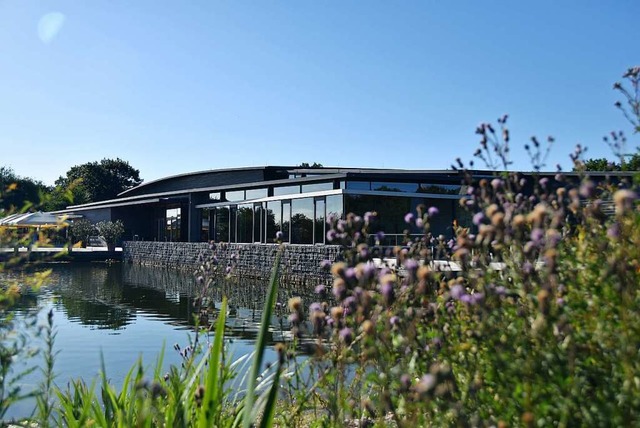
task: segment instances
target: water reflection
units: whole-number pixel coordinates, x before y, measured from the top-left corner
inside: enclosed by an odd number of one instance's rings
[[[76,265],[54,265],[49,288],[55,308],[63,312],[70,321],[95,329],[107,329],[117,334],[135,321],[138,316],[143,315],[147,318],[185,329],[195,327],[194,304],[201,292],[197,287],[193,276],[188,272],[173,269],[121,264],[106,265],[98,264]],[[232,282],[219,280],[211,288],[207,296],[209,310],[204,318],[199,318],[202,324],[214,324],[223,294],[228,296],[227,335],[250,340],[256,339],[266,295],[267,281],[237,279]],[[313,291],[304,286],[281,284],[278,295],[278,302],[271,321],[271,335],[267,338],[271,342],[283,340],[288,330],[286,303],[291,296],[301,296],[308,305],[314,299]]]

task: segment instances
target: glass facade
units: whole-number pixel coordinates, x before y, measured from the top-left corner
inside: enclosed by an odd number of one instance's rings
[[[264,198],[268,196],[268,189],[266,188],[262,188],[260,189],[250,189],[246,190],[246,199],[249,200]]]
[[[297,185],[293,186],[288,186],[274,187],[273,190],[273,195],[276,196],[295,194],[299,194],[300,192],[300,185]]]
[[[172,208],[166,209],[165,216],[165,237],[164,235],[166,241],[181,241],[181,208]]]
[[[314,244],[321,244],[325,243],[326,217],[326,207],[325,198],[321,197],[315,199],[314,231]]]
[[[241,201],[245,199],[245,193],[244,189],[239,191],[229,191],[225,192],[225,197],[226,201],[234,202],[235,201]]]
[[[291,200],[291,243],[298,244],[312,244],[314,236],[313,232],[314,218],[314,198],[301,198]]]
[[[237,206],[237,238],[236,242],[241,243],[253,243],[253,204],[243,204]]]
[[[333,188],[333,183],[331,182],[326,182],[324,183],[317,183],[303,184],[302,187],[302,193],[316,192],[321,191],[332,190]]]
[[[266,203],[265,216],[265,225],[266,231],[265,242],[268,243],[274,242],[277,232],[282,230],[282,212],[281,201],[272,201]]]

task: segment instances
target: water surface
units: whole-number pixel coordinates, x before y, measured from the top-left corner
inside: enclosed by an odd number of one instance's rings
[[[195,322],[194,303],[202,294],[191,273],[179,270],[122,264],[53,264],[45,267],[53,269],[48,283],[38,294],[22,299],[15,312],[23,330],[33,333],[35,328],[27,326],[26,321],[37,317],[37,323],[43,326],[48,311],[53,310],[56,359],[56,384],[64,388],[71,379],[81,378],[89,382],[99,374],[102,355],[108,376],[118,386],[131,366],[140,358],[147,367],[153,367],[159,353],[165,348],[165,369],[171,364],[180,364],[182,358],[174,348],[174,343],[184,347],[193,339]],[[242,281],[234,283],[218,281],[209,291],[205,300],[209,309],[198,318],[204,323],[214,323],[223,293],[229,297],[229,307],[226,332],[234,358],[252,352],[257,334],[267,285],[265,281]],[[287,314],[283,312],[288,298],[293,295],[309,296],[304,300],[310,302],[313,297],[311,292],[305,287],[288,286],[284,283],[280,288],[276,310],[272,318],[269,339],[269,345],[288,338]],[[31,403],[24,403],[13,408],[10,417],[22,417],[29,414]],[[42,376],[35,372],[25,380],[25,388],[36,387]],[[20,362],[19,367],[40,363],[37,357],[27,362]],[[265,361],[273,361],[275,356],[270,346]],[[32,344],[41,344],[41,339],[33,338]]]

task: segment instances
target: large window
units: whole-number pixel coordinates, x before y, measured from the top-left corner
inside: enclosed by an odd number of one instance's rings
[[[229,242],[230,236],[229,237],[230,223],[230,207],[219,207],[215,209],[215,235],[211,238],[218,242]]]
[[[263,188],[259,189],[252,189],[246,190],[246,199],[249,200],[262,198],[267,197],[268,193],[268,189],[266,188]]]
[[[324,198],[316,198],[315,203],[314,230],[314,243],[321,244],[325,242],[325,231],[326,219],[325,206],[326,206]]]
[[[283,242],[287,243],[290,242],[291,217],[291,201],[282,201],[282,222]]]
[[[253,243],[253,204],[244,204],[242,205],[238,205],[237,212],[237,243]]]
[[[313,198],[302,198],[300,199],[293,199],[291,202],[291,208],[292,212],[291,217],[291,243],[298,244],[313,244],[313,230],[314,208],[314,202]]]
[[[321,191],[332,190],[333,188],[333,182],[327,182],[323,183],[317,183],[303,184],[302,187],[302,193],[314,192]]]
[[[227,201],[233,202],[237,201],[241,201],[245,199],[245,192],[244,190],[240,190],[238,191],[229,191],[225,192],[225,197]]]
[[[165,215],[165,239],[168,241],[180,241],[181,235],[181,208],[171,208],[166,210]]]
[[[295,186],[290,186],[274,187],[273,191],[273,195],[275,196],[292,194],[296,194],[300,193],[300,186],[298,185],[293,185]]]
[[[281,201],[271,201],[266,204],[265,216],[266,228],[266,236],[265,242],[270,243],[274,242],[277,232],[282,230],[282,212]]]
[[[343,195],[331,195],[326,197],[326,216],[327,218],[331,217],[339,219],[344,217]]]
[[[253,227],[253,242],[263,242],[264,231],[263,224],[264,226],[263,217],[263,213],[264,211],[261,203],[254,203]]]
[[[210,234],[212,233],[212,229],[215,220],[214,217],[215,209],[208,209],[204,208],[206,209],[201,210],[201,223],[200,240],[204,242],[208,241],[210,238]]]
[[[419,192],[420,187],[418,183],[412,183],[390,182],[371,182],[371,190],[378,191],[398,192],[411,193],[415,193]]]

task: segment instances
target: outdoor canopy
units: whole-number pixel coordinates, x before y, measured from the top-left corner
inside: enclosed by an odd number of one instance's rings
[[[50,213],[42,212],[35,212],[33,213],[23,213],[10,215],[4,218],[0,219],[0,226],[11,227],[35,227],[39,228],[56,227],[61,226],[64,216],[58,216]]]

